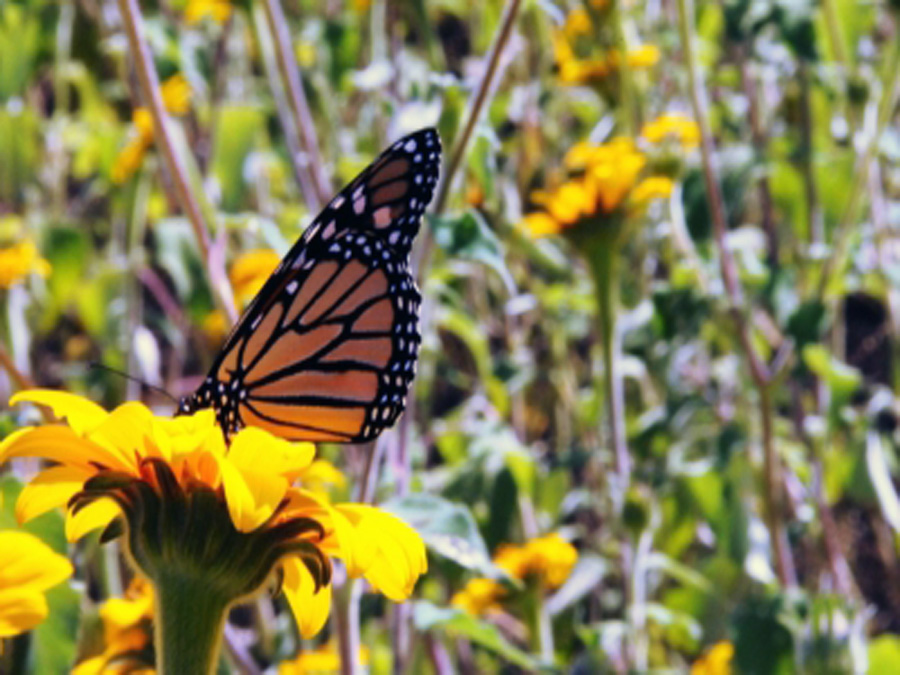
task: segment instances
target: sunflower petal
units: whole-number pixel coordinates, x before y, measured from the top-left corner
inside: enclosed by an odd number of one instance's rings
[[[316,635],[322,628],[327,620],[330,611],[332,594],[332,588],[330,584],[319,589],[318,593],[315,592],[315,583],[312,576],[298,556],[292,556],[285,559],[282,564],[284,575],[282,589],[288,601],[302,637],[307,639]]]
[[[49,407],[57,417],[66,419],[69,426],[79,435],[83,435],[100,425],[109,414],[102,407],[87,399],[71,393],[44,389],[34,389],[18,392],[10,398],[10,405],[14,405],[20,402],[29,402]]]
[[[63,466],[55,466],[41,472],[23,488],[17,500],[15,510],[17,520],[20,524],[28,521],[58,507],[64,507],[72,496],[82,489],[83,483],[95,473],[90,470],[79,467]]]
[[[37,537],[26,532],[14,530],[0,531],[0,588],[28,588],[36,592],[41,592],[58,584],[71,576],[73,569],[68,559],[57,553]]]
[[[230,460],[241,470],[247,469],[284,475],[298,475],[311,464],[315,456],[315,446],[311,443],[295,443],[283,440],[258,427],[244,427],[232,440],[228,454]],[[260,452],[260,448],[265,448],[265,452]]]
[[[125,462],[120,454],[83,438],[69,427],[58,425],[50,425],[37,428],[24,429],[13,433],[0,444],[0,463],[19,457],[39,457],[65,465],[89,468],[97,464],[113,469],[127,470],[132,468],[131,464]]]
[[[48,606],[43,594],[32,589],[4,589],[0,594],[0,638],[12,636],[30,630],[39,624],[48,615]]]
[[[248,532],[258,528],[272,515],[284,496],[289,486],[287,479],[280,475],[248,470],[241,471],[230,461],[230,457],[217,457],[227,504],[233,523],[239,531]]]
[[[110,498],[101,498],[83,508],[73,515],[71,511],[67,513],[65,525],[67,541],[74,542],[93,530],[106,527],[114,519],[122,514],[119,506]]]

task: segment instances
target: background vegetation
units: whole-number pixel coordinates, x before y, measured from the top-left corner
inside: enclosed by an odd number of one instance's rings
[[[554,666],[567,672],[900,672],[900,503],[892,476],[897,469],[900,177],[898,4],[884,0],[772,0],[490,1],[147,0],[138,9],[153,58],[138,60],[121,0],[0,0],[0,399],[32,383],[80,392],[109,407],[139,397],[165,411],[173,406],[161,393],[88,364],[103,363],[181,396],[204,375],[235,315],[283,254],[329,196],[401,133],[434,123],[445,142],[445,178],[414,255],[424,299],[420,369],[408,412],[374,447],[320,447],[344,473],[334,492],[383,502],[417,527],[430,547],[430,569],[412,601],[396,606],[366,594],[345,594],[336,621],[358,610],[363,660],[371,672],[519,672]],[[104,602],[123,593],[129,577],[115,546],[93,540],[70,551],[77,569],[73,583],[50,592],[51,616],[36,632],[7,642],[5,667],[58,674],[104,650]],[[231,613],[223,672],[257,672],[300,657],[284,672],[354,668],[326,634],[302,644],[281,602],[263,598]],[[14,497],[35,466],[22,462],[2,479],[2,527],[14,527]],[[67,550],[59,516],[50,513],[28,527],[59,550]],[[34,412],[2,408],[0,436],[33,419]],[[165,138],[153,129],[151,89],[170,115]],[[610,158],[577,155],[618,138],[631,139]],[[149,88],[144,64],[153,66],[162,88]],[[598,165],[612,171],[584,183]]]

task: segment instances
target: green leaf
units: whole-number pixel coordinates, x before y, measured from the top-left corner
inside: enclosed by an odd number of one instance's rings
[[[481,382],[493,405],[503,412],[508,408],[508,393],[500,380],[493,373],[493,361],[489,345],[482,325],[466,313],[462,311],[442,304],[436,312],[435,322],[439,327],[452,333],[464,343],[472,355]]]
[[[448,217],[431,216],[427,219],[437,245],[453,259],[469,260],[481,263],[493,270],[499,275],[511,295],[515,294],[516,285],[505,263],[505,254],[502,244],[479,213],[474,211],[468,211],[460,216]]]
[[[236,211],[244,206],[246,188],[245,175],[246,162],[263,128],[263,115],[258,107],[249,105],[226,105],[218,110],[217,129],[213,154],[213,171],[220,184],[222,197],[222,208],[227,211]]]
[[[862,377],[859,371],[833,356],[827,348],[820,344],[810,344],[802,349],[802,357],[805,364],[810,370],[825,381],[830,388],[835,399],[835,405],[846,402],[862,383]]]
[[[509,643],[500,633],[496,626],[480,620],[459,609],[439,607],[428,601],[419,601],[414,603],[414,622],[417,630],[421,631],[438,630],[452,637],[465,638],[511,663],[527,670],[537,670],[540,666],[535,658]]]
[[[468,507],[436,496],[418,493],[390,500],[382,505],[385,509],[394,513],[415,528],[432,551],[449,559],[465,568],[475,571],[484,576],[496,578],[505,574],[492,563],[486,546],[475,521]]]

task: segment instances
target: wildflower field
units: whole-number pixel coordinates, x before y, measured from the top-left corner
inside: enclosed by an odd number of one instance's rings
[[[886,0],[0,0],[0,675],[130,673],[199,674],[691,673],[900,673],[900,74],[900,1]]]

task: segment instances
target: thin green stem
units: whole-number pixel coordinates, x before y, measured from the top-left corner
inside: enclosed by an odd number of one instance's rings
[[[598,307],[598,317],[604,362],[602,384],[610,442],[613,449],[615,479],[610,481],[614,513],[622,514],[631,479],[631,462],[628,450],[625,429],[626,422],[623,381],[620,368],[621,353],[617,323],[618,295],[619,291],[617,261],[622,247],[616,243],[621,232],[617,233],[610,232],[610,236],[589,241],[586,250],[594,281]],[[634,613],[633,597],[634,548],[626,532],[620,543],[620,559],[623,580],[623,593],[626,618]],[[629,642],[625,654],[626,662],[633,665],[636,644]]]
[[[629,485],[631,469],[625,433],[624,392],[620,370],[621,358],[617,326],[618,278],[616,260],[620,247],[604,243],[591,249],[589,256],[597,294],[599,330],[601,337],[604,364],[603,371],[603,396],[607,410],[607,420],[610,442],[613,449],[617,484],[614,492],[617,508],[621,507]]]
[[[785,493],[780,464],[775,445],[774,426],[774,411],[771,396],[771,385],[758,386],[759,406],[762,432],[764,467],[764,493],[765,516],[772,541],[777,575],[782,585],[796,586],[796,576],[785,525],[782,517],[785,505]]]
[[[330,200],[332,190],[323,159],[320,152],[315,124],[306,96],[296,58],[294,57],[288,23],[279,0],[262,0],[271,33],[279,68],[291,106],[298,131],[303,144],[307,159],[305,166],[312,178],[321,204],[326,204]]]
[[[199,578],[173,572],[160,574],[154,581],[156,622],[155,620],[155,641],[157,652],[157,666],[161,675],[177,675],[183,673],[202,675],[214,673],[217,663],[226,612],[231,599],[222,596]]]
[[[454,178],[464,159],[470,140],[493,91],[502,53],[511,33],[521,5],[521,0],[508,0],[503,12],[499,28],[487,57],[487,65],[477,90],[461,133],[456,141],[443,175],[435,202],[435,213],[443,213]]]
[[[309,163],[303,159],[304,156],[298,130],[292,120],[292,109],[287,97],[283,83],[279,76],[280,72],[274,44],[265,9],[258,2],[252,5],[252,16],[263,65],[289,154],[291,158],[290,164],[296,181],[308,207],[313,212],[318,211],[322,204],[315,182],[310,172]]]
[[[835,0],[821,0],[821,5],[824,16],[827,34],[828,34],[835,60],[847,69],[851,66],[848,54],[845,37],[843,31]]]
[[[154,122],[154,138],[174,184],[177,199],[195,234],[217,302],[233,322],[238,317],[229,283],[222,263],[217,260],[222,256],[211,256],[211,242],[207,217],[212,211],[208,204],[204,209],[192,188],[186,163],[178,152],[160,90],[160,85],[144,29],[142,16],[137,0],[117,0],[138,78],[143,99],[150,111]]]
[[[20,390],[32,389],[36,386],[29,376],[21,372],[16,365],[14,360],[1,342],[0,345],[0,369],[4,370],[12,381],[16,388]]]
[[[689,91],[694,116],[700,130],[701,140],[700,147],[704,179],[712,218],[714,239],[717,249],[722,277],[738,339],[750,372],[751,378],[758,393],[762,431],[764,484],[761,495],[775,554],[776,569],[780,583],[785,587],[795,584],[790,551],[785,533],[782,508],[783,483],[780,464],[774,444],[773,411],[771,397],[772,374],[753,344],[743,306],[743,295],[735,261],[726,241],[728,228],[724,201],[718,177],[719,173],[712,132],[707,110],[705,91],[701,80],[695,51],[692,22],[694,14],[692,0],[678,0],[679,28],[685,64],[688,73]]]
[[[895,39],[886,62],[881,82],[881,96],[875,126],[869,133],[864,151],[859,158],[854,171],[854,179],[846,205],[835,233],[832,253],[825,262],[819,280],[816,297],[820,300],[825,296],[832,274],[844,268],[850,236],[853,232],[857,231],[856,220],[862,199],[866,192],[872,165],[877,159],[879,142],[890,120],[900,94],[900,39]]]
[[[361,593],[361,588],[359,580],[346,578],[344,583],[334,589],[333,604],[333,623],[337,639],[341,665],[340,669],[341,675],[359,675],[362,671],[359,659],[360,644],[359,623],[360,623],[359,604]]]
[[[611,11],[611,15],[618,54],[618,69],[619,91],[622,114],[622,134],[629,136],[633,136],[640,126],[639,111],[636,105],[636,90],[632,70],[628,62],[629,47],[624,25],[624,9],[622,0],[614,0]]]

